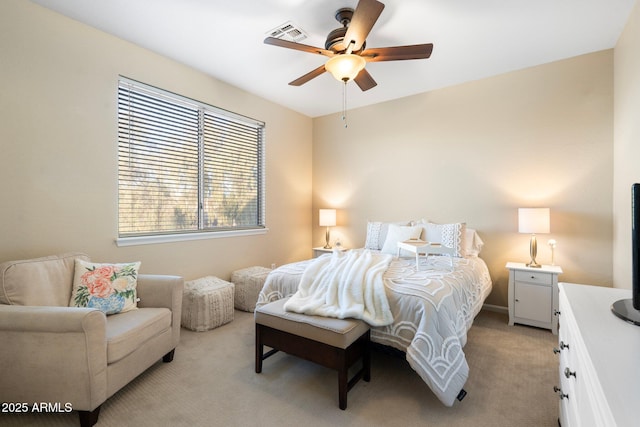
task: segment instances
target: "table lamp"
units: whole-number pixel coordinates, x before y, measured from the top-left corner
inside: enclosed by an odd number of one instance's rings
[[[326,243],[323,249],[331,249],[330,240],[330,227],[336,225],[336,209],[319,209],[319,226],[326,226]]]
[[[536,262],[537,250],[537,245],[536,234],[550,233],[550,208],[518,208],[518,215],[519,225],[518,229],[519,233],[531,233],[530,248],[531,261],[526,266],[534,268],[539,268],[542,266]]]

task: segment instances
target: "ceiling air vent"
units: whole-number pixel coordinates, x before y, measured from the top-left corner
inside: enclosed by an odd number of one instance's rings
[[[290,21],[289,21],[267,32],[267,36],[285,40],[293,42],[300,42],[308,37],[306,33],[300,28],[296,25]]]

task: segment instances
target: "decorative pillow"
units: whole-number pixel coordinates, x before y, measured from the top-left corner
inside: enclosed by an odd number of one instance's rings
[[[411,225],[412,221],[388,222],[375,222],[369,221],[367,225],[367,234],[365,244],[365,249],[377,250],[381,250],[384,245],[390,225],[393,224],[397,225],[406,226]]]
[[[426,241],[433,243],[440,243],[445,246],[454,249],[454,256],[459,257],[465,257],[466,223],[439,224],[431,223],[431,222],[427,224],[426,233]]]
[[[420,237],[422,230],[422,228],[418,226],[401,226],[394,224],[389,224],[388,231],[383,247],[381,251],[388,254],[396,255],[398,251],[397,243],[411,239],[416,239]]]
[[[367,231],[365,245],[365,249],[378,250],[380,249],[380,242],[379,244],[382,222],[367,222]]]
[[[99,309],[108,315],[129,311],[137,307],[137,298],[136,289],[138,272],[141,262],[115,264],[95,263],[76,259],[72,295],[68,306],[77,307],[90,307]]]
[[[477,257],[480,253],[484,244],[484,243],[474,228],[466,228],[465,256],[473,256]]]

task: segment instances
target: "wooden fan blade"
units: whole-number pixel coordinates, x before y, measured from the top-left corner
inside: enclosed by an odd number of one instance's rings
[[[379,48],[375,48],[367,49],[360,54],[367,62],[393,61],[398,60],[421,59],[425,59],[430,57],[433,49],[433,44],[424,44]]]
[[[346,32],[344,39],[345,48],[351,47],[351,51],[355,52],[361,49],[369,33],[376,22],[385,6],[376,0],[360,0],[355,10]]]
[[[289,85],[296,86],[300,86],[305,83],[322,74],[326,71],[324,64],[308,73],[289,83]]]
[[[361,90],[365,91],[377,86],[377,82],[373,78],[366,69],[362,69],[355,78],[354,80]]]
[[[311,53],[318,54],[330,57],[334,56],[336,54],[332,51],[316,47],[298,43],[292,42],[285,40],[272,37],[268,37],[264,39],[264,43],[267,44],[282,47],[301,51]]]

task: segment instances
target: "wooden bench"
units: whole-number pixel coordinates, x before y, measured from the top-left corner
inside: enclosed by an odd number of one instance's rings
[[[370,328],[365,322],[355,319],[339,319],[299,314],[285,311],[283,306],[288,299],[281,299],[255,309],[256,337],[255,372],[262,373],[262,361],[279,351],[287,353],[338,371],[339,406],[343,411],[347,406],[347,393],[361,378],[365,381],[370,381]],[[362,359],[362,366],[352,378],[348,379],[348,369],[358,361]],[[265,354],[263,350],[264,345],[273,349]]]

